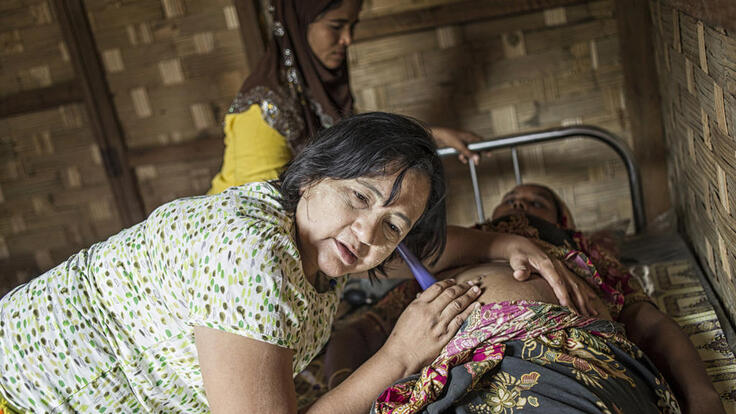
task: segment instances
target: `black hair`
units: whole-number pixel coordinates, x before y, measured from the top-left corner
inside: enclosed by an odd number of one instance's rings
[[[430,193],[424,211],[402,242],[421,260],[433,257],[435,262],[446,243],[445,188],[443,167],[436,151],[436,146],[430,132],[417,121],[404,116],[381,112],[371,112],[344,118],[333,126],[317,133],[300,154],[289,163],[275,184],[281,192],[281,202],[287,212],[294,214],[303,189],[326,178],[339,180],[393,175],[398,172],[386,204],[392,203],[399,194],[406,171],[415,170],[430,178]],[[397,255],[394,251],[388,258],[374,269],[368,271],[372,279],[377,271],[385,275],[384,265]]]

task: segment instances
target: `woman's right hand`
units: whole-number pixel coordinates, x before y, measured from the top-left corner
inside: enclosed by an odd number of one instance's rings
[[[411,302],[401,315],[381,351],[390,353],[392,359],[403,364],[407,375],[418,372],[421,368],[436,358],[440,351],[456,333],[470,313],[480,305],[475,302],[481,292],[478,286],[474,286],[472,281],[468,283],[456,284],[454,280],[449,279],[435,283]]]

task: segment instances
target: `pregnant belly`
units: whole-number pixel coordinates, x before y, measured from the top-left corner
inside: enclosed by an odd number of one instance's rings
[[[478,300],[483,305],[496,302],[522,300],[556,304],[560,304],[549,283],[538,275],[532,275],[528,280],[521,282],[516,280],[513,276],[513,272],[507,262],[491,262],[493,263],[478,264],[461,268],[453,269],[438,274],[438,279],[453,278],[459,283],[461,283],[475,279],[479,280],[482,293]],[[611,316],[602,300],[596,297],[591,303],[598,312],[597,318],[612,320]]]

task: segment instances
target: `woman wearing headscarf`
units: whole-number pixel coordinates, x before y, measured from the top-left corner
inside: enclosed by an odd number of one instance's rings
[[[221,171],[213,178],[209,194],[219,193],[229,187],[250,182],[275,179],[286,164],[302,150],[307,141],[321,129],[330,127],[341,118],[352,114],[354,110],[346,59],[348,46],[352,43],[352,29],[357,21],[362,0],[273,0],[269,10],[273,18],[272,35],[265,54],[241,88],[225,116],[224,127],[226,147]],[[473,133],[435,127],[430,130],[439,144],[454,147],[461,151],[461,161],[471,156],[476,162],[478,158],[467,151],[464,142],[478,139]]]

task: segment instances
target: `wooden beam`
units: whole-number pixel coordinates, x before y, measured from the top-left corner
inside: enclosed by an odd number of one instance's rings
[[[88,115],[93,132],[101,151],[112,192],[115,198],[120,218],[124,226],[130,226],[142,220],[145,216],[144,205],[134,175],[128,165],[124,135],[116,114],[88,19],[82,0],[53,0],[63,37],[69,50],[69,54],[77,77],[81,82],[81,87]]]
[[[733,0],[665,0],[670,6],[695,18],[703,21],[713,26],[720,26],[731,32],[736,32],[736,2]]]
[[[47,87],[24,91],[11,95],[0,98],[0,118],[31,112],[36,112],[56,107],[73,102],[79,102],[84,100],[79,81],[73,80]]]
[[[666,160],[666,145],[661,108],[661,100],[652,39],[652,27],[648,2],[637,0],[618,0],[615,4],[619,35],[619,44],[626,47],[620,47],[621,63],[624,76],[624,91],[633,144],[633,151],[641,172],[642,186],[645,196],[645,209],[648,222],[653,222],[655,217],[669,208],[670,202]]]
[[[242,43],[245,50],[246,62],[249,72],[252,71],[265,52],[265,40],[269,34],[264,30],[265,22],[257,4],[258,0],[233,0],[238,16]]]
[[[218,135],[183,143],[152,148],[134,149],[130,150],[128,154],[128,162],[131,167],[136,167],[146,165],[155,165],[172,162],[182,162],[206,159],[207,158],[221,158],[224,151],[224,146],[223,135]]]
[[[360,20],[356,26],[354,35],[356,41],[362,41],[390,35],[421,30],[439,26],[468,23],[472,21],[483,20],[514,14],[525,13],[583,2],[579,0],[469,0],[418,10],[412,10],[399,13]]]

